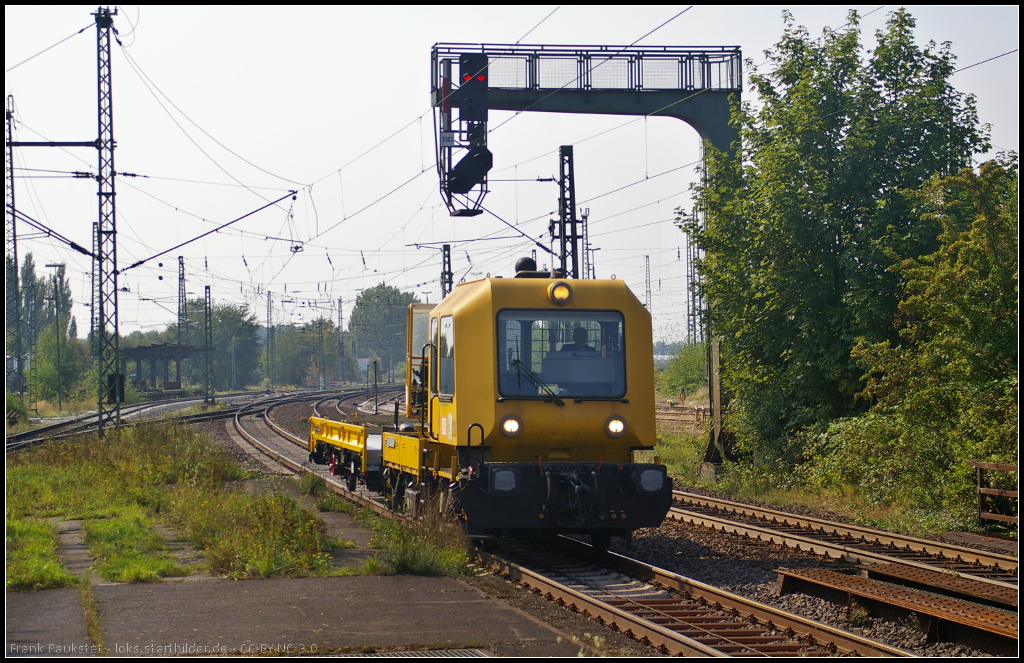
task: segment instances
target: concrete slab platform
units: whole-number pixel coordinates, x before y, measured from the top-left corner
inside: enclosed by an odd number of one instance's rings
[[[73,588],[63,588],[44,591],[6,592],[6,656],[91,656],[97,654],[92,648],[86,628],[78,590]]]
[[[164,582],[142,585],[101,585],[93,588],[110,655],[165,655],[228,652],[243,654],[320,652],[358,648],[482,648],[504,655],[541,656],[576,656],[580,647],[569,644],[564,634],[500,601],[484,595],[460,580],[441,577],[383,576],[358,576],[326,578],[287,578],[241,581],[218,580],[199,583]]]

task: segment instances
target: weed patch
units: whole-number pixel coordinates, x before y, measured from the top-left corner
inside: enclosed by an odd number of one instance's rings
[[[47,589],[71,586],[75,585],[78,579],[66,571],[58,557],[59,548],[55,531],[51,525],[45,521],[34,519],[18,519],[6,518],[6,551],[7,563],[6,588],[18,590]]]
[[[324,498],[333,494],[324,478],[311,472],[306,472],[301,475],[298,484],[298,490],[300,494],[308,495],[319,498]]]
[[[331,495],[316,502],[320,511],[341,511],[353,516],[362,526],[375,532],[370,545],[381,552],[365,562],[363,572],[369,575],[436,575],[469,576],[468,540],[462,528],[449,510],[442,510],[436,497],[428,500],[424,507],[424,518],[411,524],[381,517],[340,497]]]
[[[189,569],[176,563],[166,551],[163,539],[153,528],[154,522],[138,507],[127,507],[122,514],[106,519],[95,519],[83,521],[85,540],[96,563],[95,570],[104,579],[113,582],[152,582],[164,577],[184,576],[189,575]]]
[[[689,481],[696,481],[698,468],[703,459],[707,444],[707,434],[703,432],[694,432],[684,431],[677,433],[666,433],[659,436],[654,453],[668,469],[669,474],[682,477]]]
[[[173,519],[205,553],[211,571],[234,578],[323,573],[330,569],[330,551],[341,544],[327,535],[322,522],[302,509],[300,505],[282,492],[259,495],[249,495],[238,492],[221,491],[215,494],[200,494],[188,491],[178,491],[169,499]]]
[[[29,543],[24,532],[42,518],[85,519],[86,537],[98,562],[97,571],[109,580],[142,581],[187,573],[162,550],[163,542],[151,527],[156,519],[180,526],[196,547],[205,549],[209,570],[236,578],[324,572],[331,565],[328,551],[338,544],[324,533],[322,525],[285,494],[247,495],[229,487],[245,473],[203,434],[189,426],[151,425],[111,432],[102,440],[87,434],[65,441],[55,441],[7,456],[8,587],[60,586],[51,583],[74,584],[75,578],[61,580],[52,532],[53,555],[19,558],[10,551],[27,551],[39,545]]]

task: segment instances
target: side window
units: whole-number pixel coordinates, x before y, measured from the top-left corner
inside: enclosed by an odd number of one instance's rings
[[[439,394],[449,396],[454,395],[455,388],[454,369],[454,349],[453,316],[442,316],[440,320],[440,327],[438,340]]]
[[[437,350],[437,342],[438,322],[438,318],[431,318],[430,323],[430,333],[429,337],[432,342],[429,348],[430,364],[429,362],[430,380],[430,393],[436,395],[438,391],[438,373]]]

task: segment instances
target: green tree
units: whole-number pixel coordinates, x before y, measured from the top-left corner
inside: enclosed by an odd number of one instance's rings
[[[30,386],[32,398],[57,402],[58,390],[64,400],[86,396],[81,392],[82,382],[92,363],[85,346],[76,338],[77,324],[71,313],[73,303],[70,284],[63,264],[51,275],[36,276],[34,258],[30,252],[22,263],[21,279],[23,351],[31,352],[34,366],[25,377],[32,382]]]
[[[57,403],[59,385],[61,398],[66,401],[93,396],[97,385],[93,382],[86,383],[83,379],[90,371],[92,364],[86,344],[82,341],[68,336],[66,323],[62,319],[60,328],[55,324],[50,324],[43,329],[36,343],[35,358],[36,364],[33,397]],[[57,346],[60,342],[59,355]]]
[[[674,397],[682,387],[689,394],[707,386],[707,347],[703,344],[682,344],[674,353],[665,369],[661,374],[661,391],[670,397]]]
[[[212,308],[213,382],[216,390],[223,391],[259,383],[261,376],[262,331],[255,314],[250,311],[247,304],[225,304],[214,304]],[[205,341],[205,299],[195,299],[187,302],[188,340],[190,345],[203,346]],[[192,385],[205,385],[205,359],[201,353],[182,362],[182,379]],[[164,333],[150,336],[140,335],[138,340],[145,340],[145,344],[170,342],[175,344],[178,340],[177,323],[169,325]]]
[[[350,337],[356,341],[356,352],[359,357],[378,357],[380,361],[380,370],[382,374],[391,371],[396,364],[405,360],[406,348],[407,307],[411,303],[420,303],[413,293],[403,292],[396,288],[382,284],[366,290],[358,296],[349,322]]]
[[[891,14],[867,60],[863,60],[857,14],[851,13],[849,27],[814,39],[786,13],[784,37],[768,55],[770,72],[750,74],[760,104],[734,108],[734,119],[741,138],[735,159],[708,147],[704,178],[696,188],[702,222],[688,221],[685,227],[706,256],[700,263],[703,296],[711,303],[710,319],[714,335],[721,339],[725,388],[735,398],[731,424],[742,442],[764,451],[799,452],[799,446],[788,446],[794,433],[861,410],[854,397],[861,388],[863,370],[849,355],[858,337],[874,344],[897,338],[894,322],[902,276],[891,270],[896,255],[914,259],[936,251],[939,222],[912,213],[917,201],[904,192],[918,188],[934,174],[951,174],[971,164],[971,155],[988,149],[984,129],[979,126],[973,98],[955,91],[947,81],[955,67],[949,43],[918,48],[913,39],[914,19],[901,9]]]
[[[819,478],[824,482],[858,485],[876,500],[906,499],[915,505],[939,507],[963,517],[974,507],[973,474],[965,460],[1017,463],[1018,376],[1018,205],[1019,177],[1014,163],[1002,164],[994,161],[984,164],[977,174],[966,168],[956,176],[933,180],[916,197],[928,221],[941,224],[940,247],[933,255],[897,261],[893,270],[906,281],[905,296],[899,305],[899,341],[872,343],[862,339],[854,349],[854,357],[869,373],[862,395],[872,405],[868,414],[833,425],[830,436],[821,436],[815,454],[819,459]]]

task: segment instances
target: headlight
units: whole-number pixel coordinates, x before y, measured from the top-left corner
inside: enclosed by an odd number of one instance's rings
[[[623,418],[616,416],[611,416],[606,422],[606,432],[613,437],[621,437],[626,431],[626,424]]]
[[[518,435],[521,430],[521,422],[519,418],[513,415],[509,415],[502,420],[501,425],[501,430],[504,435],[511,437]]]
[[[548,295],[552,302],[558,305],[563,305],[569,302],[572,297],[572,290],[568,283],[561,280],[550,285],[548,289]]]

